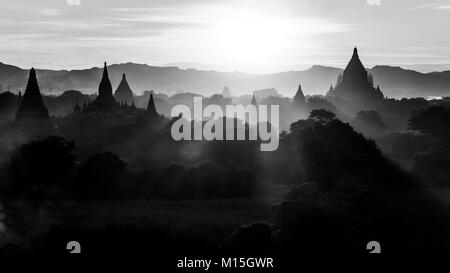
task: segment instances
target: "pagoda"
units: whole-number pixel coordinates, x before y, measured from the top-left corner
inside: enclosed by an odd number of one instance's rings
[[[355,107],[360,108],[360,110],[367,110],[367,108],[372,108],[384,99],[384,95],[380,89],[374,87],[372,77],[365,68],[359,57],[357,48],[355,46],[351,59],[342,74],[338,78],[337,82],[333,90],[332,86],[327,93],[326,97],[335,103],[343,102],[346,104],[350,104]]]
[[[146,112],[148,116],[152,117],[156,117],[159,116],[159,115],[156,109],[153,97],[153,94],[150,94],[150,96]]]
[[[107,65],[105,61],[102,78],[98,88],[98,95],[94,101],[83,108],[83,112],[108,112],[114,110],[118,105],[115,100],[112,91],[112,86],[108,74]]]
[[[29,75],[28,81],[25,92],[19,106],[17,111],[15,121],[39,120],[45,120],[49,119],[49,115],[48,110],[45,105],[42,98],[36,75],[35,69],[31,68]]]
[[[302,90],[302,88],[300,84],[299,85],[298,89],[294,97],[294,104],[299,107],[302,108],[306,106],[306,99]]]
[[[114,94],[115,100],[121,103],[125,103],[128,105],[132,105],[134,101],[133,100],[133,92],[130,87],[127,81],[126,76],[127,75],[123,74],[122,79]]]

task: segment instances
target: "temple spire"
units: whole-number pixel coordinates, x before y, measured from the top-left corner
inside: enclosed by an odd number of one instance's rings
[[[27,120],[43,120],[49,118],[48,110],[44,104],[40,91],[36,75],[35,69],[31,68],[29,75],[28,82],[22,99],[16,114],[16,121]]]
[[[99,85],[98,92],[98,96],[97,100],[100,101],[110,102],[114,102],[114,98],[112,94],[112,88],[108,73],[107,64],[108,63],[104,62],[103,76]]]
[[[104,64],[103,77],[108,77],[107,63],[105,60]]]
[[[128,105],[133,103],[133,92],[130,87],[127,81],[127,79],[125,73],[123,73],[122,78],[122,79],[116,90],[114,94],[114,96],[117,101],[124,102]]]
[[[302,106],[302,107],[306,105],[306,99],[302,90],[301,84],[300,83],[297,91],[294,97],[294,103],[297,105]]]
[[[251,104],[257,106],[258,106],[257,100],[254,93],[253,94],[251,101]]]
[[[147,108],[147,114],[153,117],[159,116],[158,115],[158,113],[157,113],[153,97],[153,94],[150,94],[150,96]]]
[[[384,98],[384,96],[381,91],[373,87],[373,77],[368,72],[360,60],[358,53],[358,49],[354,46],[353,55],[342,74],[338,78],[338,80],[333,91],[331,88],[327,94],[330,98],[338,97],[349,103],[352,103],[360,109],[366,109],[363,107],[374,107],[372,106]]]

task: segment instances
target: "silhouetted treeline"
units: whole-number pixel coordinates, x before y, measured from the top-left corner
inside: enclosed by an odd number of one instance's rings
[[[148,199],[152,198],[173,199],[196,199],[251,198],[257,185],[252,171],[247,167],[232,164],[220,165],[207,161],[201,162],[193,166],[188,166],[176,163],[154,166],[150,169],[139,171],[128,170],[127,164],[115,154],[108,152],[98,153],[82,162],[76,164],[75,144],[60,137],[52,136],[36,141],[32,141],[17,148],[3,166],[6,181],[3,185],[2,195],[8,199],[21,198],[38,202],[49,200],[55,201],[68,199],[83,200],[91,200]]]
[[[420,177],[427,185],[441,185],[450,186],[450,170],[448,166],[450,166],[450,108],[442,106],[434,106],[425,110],[417,112],[410,118],[408,128],[420,133],[413,138],[420,139],[425,143],[427,143],[427,147],[421,147],[415,149],[413,173]]]

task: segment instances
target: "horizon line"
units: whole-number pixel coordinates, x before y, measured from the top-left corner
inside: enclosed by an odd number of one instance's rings
[[[173,65],[169,64],[151,65],[151,64],[128,61],[129,62],[121,62],[117,63],[107,64],[107,68],[116,65],[125,65],[129,64],[140,65],[149,67],[164,68],[175,68],[186,71],[189,70],[193,70],[209,72],[230,73],[237,73],[255,75],[267,75],[284,73],[293,72],[304,72],[309,70],[315,67],[322,67],[327,68],[345,70],[346,64],[342,66],[338,66],[318,64],[308,64],[308,68],[304,69],[290,69],[274,72],[249,72],[237,70],[232,70],[210,69],[194,67],[181,67],[183,66],[175,63]],[[377,64],[370,67],[365,66],[366,70],[370,70],[376,67],[383,67],[400,68],[404,70],[414,71],[418,73],[425,74],[429,74],[437,72],[441,72],[450,71],[450,64]],[[103,64],[99,66],[94,66],[75,69],[76,68],[70,69],[40,68],[37,66],[30,66],[30,68],[25,68],[21,66],[9,63],[1,62],[0,60],[0,64],[16,67],[23,70],[31,70],[31,68],[35,68],[37,70],[41,70],[54,71],[58,72],[65,71],[69,72],[74,71],[78,71],[94,69],[103,69]],[[429,72],[426,72],[411,68],[408,68],[409,65],[410,67],[417,66],[442,66],[442,70],[429,70]],[[448,67],[445,69],[446,65]]]

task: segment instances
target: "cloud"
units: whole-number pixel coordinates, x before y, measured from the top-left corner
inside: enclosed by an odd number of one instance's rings
[[[406,8],[405,11],[414,11],[421,10],[425,9],[436,8],[437,3],[427,3],[429,4],[425,4],[413,6]]]
[[[380,6],[381,4],[381,0],[367,0],[367,4],[371,6]]]
[[[444,6],[439,6],[435,8],[437,9],[446,10],[450,10],[450,5],[442,5]]]
[[[81,4],[81,0],[66,0],[67,5],[72,6],[80,6]]]
[[[54,68],[62,68],[82,61],[94,64],[108,57],[112,62],[183,63],[205,63],[233,70],[260,71],[264,70],[279,71],[285,67],[295,68],[297,64],[343,64],[352,46],[359,45],[370,64],[423,63],[450,62],[450,48],[430,48],[436,45],[450,45],[450,36],[441,35],[449,32],[448,15],[450,0],[397,0],[393,1],[373,0],[284,0],[188,0],[98,0],[86,2],[82,0],[23,0],[10,2],[7,6],[0,8],[0,35],[9,43],[0,43],[0,50],[7,62],[28,66],[33,63],[45,62],[54,63]],[[407,45],[411,47],[424,47],[424,50],[409,50],[400,54],[382,55]],[[233,55],[232,49],[241,55]],[[255,46],[264,43],[264,47]],[[98,48],[103,49],[99,55]]]
[[[62,11],[58,9],[52,8],[46,8],[42,9],[39,9],[38,12],[43,15],[46,16],[57,16],[62,14]]]

